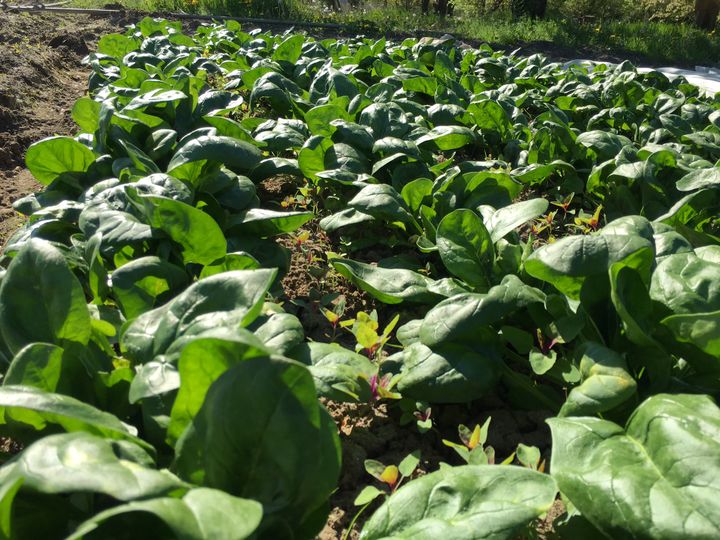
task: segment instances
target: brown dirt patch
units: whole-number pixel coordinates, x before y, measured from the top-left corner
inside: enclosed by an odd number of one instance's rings
[[[117,21],[79,16],[72,17],[44,14],[3,13],[0,28],[0,243],[4,243],[23,220],[11,208],[11,204],[19,198],[41,187],[24,168],[24,155],[30,144],[51,135],[73,135],[76,129],[71,117],[71,110],[75,101],[85,93],[89,69],[81,63],[82,59],[95,45],[101,35],[122,30]]]

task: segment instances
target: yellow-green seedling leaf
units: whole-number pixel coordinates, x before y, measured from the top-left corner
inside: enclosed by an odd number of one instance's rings
[[[376,331],[377,323],[373,321],[367,322],[358,320],[358,323],[355,332],[355,334],[358,344],[364,348],[369,350],[373,349],[380,339]],[[375,329],[373,326],[373,322],[375,323]]]
[[[323,314],[325,317],[333,326],[337,324],[340,318],[337,314],[330,310],[325,308],[324,310],[323,308]]]
[[[381,495],[385,495],[385,493],[379,489],[373,486],[366,486],[359,494],[354,501],[354,506],[363,506],[371,502]]]
[[[467,444],[468,448],[472,450],[476,448],[480,442],[481,429],[479,424],[477,424],[474,429]]]
[[[381,477],[387,467],[382,463],[376,460],[370,459],[364,460],[364,467],[367,473],[379,480],[381,480]]]
[[[516,456],[519,462],[523,465],[537,471],[541,457],[540,451],[537,447],[531,446],[527,446],[522,443],[518,445],[516,452]]]
[[[401,315],[397,314],[385,328],[383,332],[383,338],[388,338],[390,334],[394,329],[399,321]]]
[[[414,472],[418,465],[420,461],[420,450],[416,450],[406,456],[400,463],[398,467],[400,474],[404,477],[409,477]]]

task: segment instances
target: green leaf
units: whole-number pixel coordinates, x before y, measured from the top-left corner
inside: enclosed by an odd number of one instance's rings
[[[676,186],[679,191],[684,192],[693,191],[705,188],[720,186],[720,168],[716,167],[711,168],[697,169],[690,172],[677,181]]]
[[[59,176],[66,173],[84,173],[96,159],[95,154],[86,146],[70,137],[57,136],[47,138],[33,144],[28,149],[25,160],[26,165],[37,181],[47,186]]]
[[[366,486],[358,495],[355,499],[353,504],[356,506],[363,506],[371,502],[381,495],[385,495],[386,493],[373,486]]]
[[[472,344],[487,338],[489,332],[495,336],[496,331],[487,327],[500,321],[505,317],[532,304],[545,303],[545,295],[539,290],[524,284],[517,276],[509,275],[504,278],[500,285],[494,286],[485,294],[460,294],[447,299],[434,306],[424,318],[420,331],[421,342],[431,348],[445,342],[461,342]]]
[[[49,494],[66,494],[76,492],[101,493],[122,501],[167,495],[177,490],[184,489],[189,486],[166,470],[153,469],[153,460],[142,448],[125,441],[114,441],[87,433],[67,433],[47,436],[26,448],[10,466],[2,469],[7,478],[23,478],[22,489]]]
[[[170,537],[185,540],[205,540],[211,538],[222,540],[243,540],[252,537],[261,521],[263,513],[262,505],[255,501],[234,497],[222,491],[206,488],[195,488],[187,492],[181,499],[173,498],[158,498],[141,501],[136,501],[114,507],[100,513],[79,525],[75,533],[69,536],[67,540],[76,540],[88,538],[110,538],[117,534],[117,530],[141,531],[143,536],[150,538],[161,538]]]
[[[289,353],[290,357],[306,364],[313,377],[319,396],[342,402],[367,402],[371,397],[369,382],[370,378],[377,373],[377,368],[367,357],[348,350],[335,343],[328,343],[308,342],[299,346]]]
[[[609,411],[623,403],[632,397],[636,391],[637,384],[629,372],[625,360],[616,352],[596,343],[588,342],[583,347],[579,366],[583,381],[580,385],[572,389],[561,409],[557,416],[588,416]]]
[[[120,305],[126,318],[130,320],[155,307],[164,300],[181,291],[189,283],[189,277],[183,269],[158,257],[147,256],[133,260],[114,271],[111,278],[113,294]]]
[[[501,356],[499,350],[487,341],[487,336],[483,336],[481,331],[473,348],[453,343],[438,345],[432,348],[420,343],[413,343],[402,352],[402,376],[398,382],[397,388],[402,395],[413,399],[435,403],[465,403],[484,396],[495,386],[500,376]]]
[[[43,431],[50,424],[56,424],[69,433],[80,431],[115,440],[126,440],[137,444],[147,449],[153,449],[148,444],[136,437],[135,429],[125,424],[113,415],[99,410],[85,403],[68,396],[46,392],[31,387],[19,386],[2,386],[0,390],[0,430],[7,436],[16,437],[22,433],[16,430],[25,427]]]
[[[440,150],[444,151],[455,150],[461,148],[474,142],[476,137],[475,133],[467,127],[459,126],[438,126],[431,130],[416,141],[417,147],[435,147]]]
[[[297,62],[302,53],[302,47],[305,42],[306,37],[300,34],[297,34],[289,37],[279,44],[272,55],[272,59],[278,61],[285,61],[293,64]]]
[[[216,222],[209,214],[182,202],[165,197],[140,195],[139,198],[143,203],[151,226],[164,232],[174,241],[182,246],[182,256],[184,264],[195,263],[206,265],[224,257],[227,250],[227,245],[224,234]]]
[[[349,116],[345,108],[333,103],[314,107],[305,113],[305,121],[310,131],[313,135],[331,136],[334,130],[334,126],[330,123],[334,120],[349,120]]]
[[[385,184],[373,184],[365,187],[354,197],[348,202],[348,206],[364,214],[370,215],[378,219],[386,220],[391,223],[395,221],[407,223],[413,222],[413,219],[406,209],[402,198],[392,186]]]
[[[573,299],[578,299],[584,283],[588,277],[601,276],[605,281],[610,266],[614,263],[622,261],[629,267],[641,271],[641,275],[647,275],[654,260],[654,246],[652,240],[652,232],[644,229],[650,228],[647,221],[637,216],[631,216],[615,221],[598,233],[587,236],[576,236],[566,237],[538,249],[525,262],[525,270],[532,276],[552,284],[561,292]]]
[[[544,353],[534,347],[529,354],[529,362],[533,372],[537,375],[543,375],[555,365],[557,358],[557,353],[552,350],[546,353]]]
[[[172,174],[179,168],[191,163],[202,161],[209,161],[221,164],[238,173],[247,173],[259,164],[262,159],[262,153],[257,147],[242,140],[229,137],[204,135],[191,139],[177,149],[167,167],[168,174]],[[195,181],[199,175],[200,171],[190,173],[186,180]]]
[[[249,328],[255,335],[259,339],[264,343],[267,348],[277,354],[287,355],[287,353],[303,342],[305,336],[303,327],[299,319],[292,314],[280,312],[267,316],[262,316],[255,320]]]
[[[83,290],[60,251],[49,243],[38,239],[30,239],[11,262],[0,287],[0,330],[6,344],[12,352],[17,352],[28,344],[36,342],[52,343],[62,346],[66,341],[87,345],[91,334],[90,318]]]
[[[652,276],[650,295],[652,299],[665,305],[672,313],[661,321],[679,341],[692,344],[714,358],[720,358],[720,320],[718,316],[720,309],[720,287],[717,276],[720,271],[720,263],[700,258],[694,252],[669,255],[660,262]]]
[[[475,123],[482,132],[494,132],[504,137],[512,128],[512,124],[505,109],[497,102],[493,100],[485,100],[472,103],[468,106],[467,112],[473,117]]]
[[[314,217],[313,212],[284,212],[258,208],[254,208],[242,213],[231,216],[227,223],[227,230],[237,234],[252,236],[257,236],[265,238],[295,231]]]
[[[209,388],[218,377],[234,365],[245,360],[262,356],[268,356],[270,353],[257,338],[248,332],[239,332],[231,339],[203,338],[191,342],[183,349],[178,364],[178,369],[182,383],[173,405],[168,430],[168,443],[173,445],[198,413],[204,401]]]
[[[280,358],[255,358],[236,364],[213,383],[199,412],[178,443],[176,466],[182,476],[195,482],[226,491],[231,494],[254,499],[262,503],[266,512],[263,526],[293,531],[309,524],[318,510],[326,504],[331,492],[335,489],[340,470],[340,446],[334,422],[318,403],[311,375],[303,365]]]
[[[82,97],[77,100],[73,106],[72,111],[72,118],[82,131],[89,133],[93,133],[99,128],[99,118],[101,105],[96,101],[88,97]]]
[[[617,155],[624,147],[632,144],[630,140],[623,136],[609,132],[596,130],[597,131],[589,131],[579,134],[576,140],[576,143],[589,149],[597,156],[599,161],[605,161],[616,157]]]
[[[276,277],[276,269],[228,271],[205,278],[188,287],[185,291],[163,306],[147,312],[137,318],[128,325],[121,338],[121,345],[130,359],[143,363],[148,362],[160,354],[164,354],[180,338],[200,335],[205,332],[223,327],[232,329],[249,325],[260,313],[267,292]]]
[[[409,477],[415,470],[420,462],[420,450],[416,450],[406,456],[400,463],[398,467],[400,474],[404,477]]]
[[[687,538],[712,538],[720,535],[720,503],[716,487],[720,482],[720,411],[708,396],[659,394],[650,398],[637,408],[623,428],[611,422],[594,418],[557,418],[548,420],[553,436],[551,469],[561,491],[583,515],[610,538],[645,538],[664,539]]]
[[[494,252],[491,238],[480,217],[471,210],[467,209],[457,209],[445,216],[437,227],[436,242],[442,262],[451,273],[477,289],[484,290],[489,287],[489,277],[492,267]]]
[[[418,273],[403,269],[389,269],[345,259],[332,259],[330,262],[337,272],[345,277],[357,286],[382,302],[389,304],[397,304],[405,301],[421,303],[430,303],[438,296],[430,292],[428,288],[432,281]]]
[[[492,214],[486,225],[491,237],[493,243],[497,242],[509,233],[525,223],[545,213],[549,205],[547,199],[530,199],[532,200],[522,201],[497,210]]]
[[[486,539],[499,540],[515,538],[531,522],[549,510],[555,499],[557,488],[551,477],[531,470],[510,466],[468,465],[457,467],[449,467],[414,480],[389,497],[386,501],[366,523],[360,536],[360,540],[401,539],[428,540],[441,537],[474,540]]]
[[[2,381],[3,386],[12,385],[19,385],[30,386],[48,392],[55,392],[61,375],[64,349],[55,345],[44,343],[33,343],[26,346],[15,355]]]

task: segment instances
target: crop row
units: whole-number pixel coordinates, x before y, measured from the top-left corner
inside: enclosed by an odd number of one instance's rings
[[[487,428],[461,431],[463,444],[455,446],[468,465],[447,466],[395,489],[397,470],[376,471],[394,490],[365,525],[360,538],[515,538],[562,497],[566,511],[555,527],[564,537],[651,538],[716,538],[720,533],[720,411],[714,402],[720,387],[720,101],[659,73],[640,74],[631,66],[563,66],[538,55],[527,58],[460,46],[451,39],[392,42],[355,39],[318,41],[299,34],[244,33],[236,22],[200,27],[191,38],[175,23],[145,19],[125,33],[104,36],[88,61],[92,69],[88,94],[72,108],[80,133],[75,137],[52,137],[31,145],[25,163],[45,189],[14,204],[28,220],[4,248],[0,303],[3,373],[0,395],[0,432],[23,446],[0,470],[0,535],[4,538],[313,538],[324,524],[341,469],[338,429],[317,397],[350,402],[397,400],[419,413],[432,404],[469,403],[501,388],[514,404],[553,411],[550,469],[495,464],[491,449],[483,447]],[[276,240],[316,218],[342,249],[327,255],[327,265],[383,304],[408,304],[417,318],[403,321],[394,334],[402,347],[390,356],[383,350],[396,321],[380,335],[376,319],[360,313],[354,322],[357,350],[307,339],[299,319],[283,310],[280,281],[289,268],[289,252]],[[256,185],[272,178],[291,178],[313,204],[302,210],[263,208]],[[387,257],[363,262],[370,249]]]

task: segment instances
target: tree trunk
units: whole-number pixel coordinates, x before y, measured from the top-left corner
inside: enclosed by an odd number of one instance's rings
[[[714,30],[716,26],[718,14],[720,13],[720,0],[695,0],[695,18],[697,26],[703,29],[710,31]]]
[[[422,13],[426,15],[429,11],[429,6],[430,0],[422,0]]]

